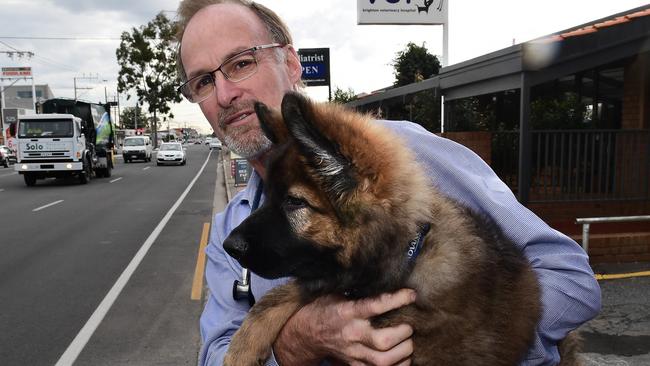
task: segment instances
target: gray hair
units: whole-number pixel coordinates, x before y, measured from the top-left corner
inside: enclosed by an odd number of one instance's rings
[[[180,81],[187,81],[187,76],[184,69],[181,57],[181,43],[184,32],[187,25],[191,19],[197,12],[206,7],[212,5],[229,3],[241,5],[253,11],[255,14],[265,26],[272,41],[280,44],[287,45],[293,43],[291,35],[287,26],[276,13],[265,6],[249,0],[184,0],[179,3],[178,13],[179,21],[178,19],[176,37],[178,42],[177,53],[177,69]]]

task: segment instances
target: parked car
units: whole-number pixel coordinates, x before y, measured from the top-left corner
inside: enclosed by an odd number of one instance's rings
[[[8,147],[4,145],[0,145],[0,165],[2,165],[5,167],[9,167],[10,164],[15,164],[17,161],[17,157],[15,153]]]
[[[212,138],[212,139],[209,144],[209,146],[210,150],[215,149],[221,150],[222,146],[222,144],[220,140],[216,138]]]
[[[184,165],[187,163],[186,150],[181,143],[177,142],[165,142],[160,145],[159,151],[157,153],[157,165],[171,164]]]

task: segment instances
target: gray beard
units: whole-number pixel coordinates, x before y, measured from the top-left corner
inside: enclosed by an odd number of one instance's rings
[[[246,159],[250,159],[255,158],[271,149],[272,143],[262,132],[261,130],[257,129],[257,130],[252,138],[250,137],[245,140],[242,138],[241,133],[246,131],[229,131],[224,137],[224,144],[232,151]]]

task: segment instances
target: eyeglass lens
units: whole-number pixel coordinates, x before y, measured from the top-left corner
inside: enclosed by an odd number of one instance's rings
[[[212,73],[207,73],[199,76],[191,80],[186,86],[187,89],[183,91],[190,100],[197,102],[201,101],[209,96],[213,92],[215,85],[215,75],[217,71],[221,71],[227,79],[233,82],[239,82],[253,75],[257,68],[257,62],[254,56],[254,52],[250,51],[236,56],[224,62],[217,70]]]

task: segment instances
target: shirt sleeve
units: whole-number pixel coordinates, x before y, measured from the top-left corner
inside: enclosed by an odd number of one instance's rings
[[[565,235],[553,229],[519,202],[509,189],[483,160],[466,147],[449,140],[433,135],[420,126],[409,122],[381,121],[388,127],[396,132],[414,152],[416,160],[420,162],[435,186],[445,195],[491,218],[501,229],[523,252],[530,262],[538,278],[541,290],[542,315],[535,337],[535,341],[521,365],[555,365],[560,361],[556,344],[569,332],[597,315],[601,306],[600,289],[589,263],[587,254],[577,243]]]

